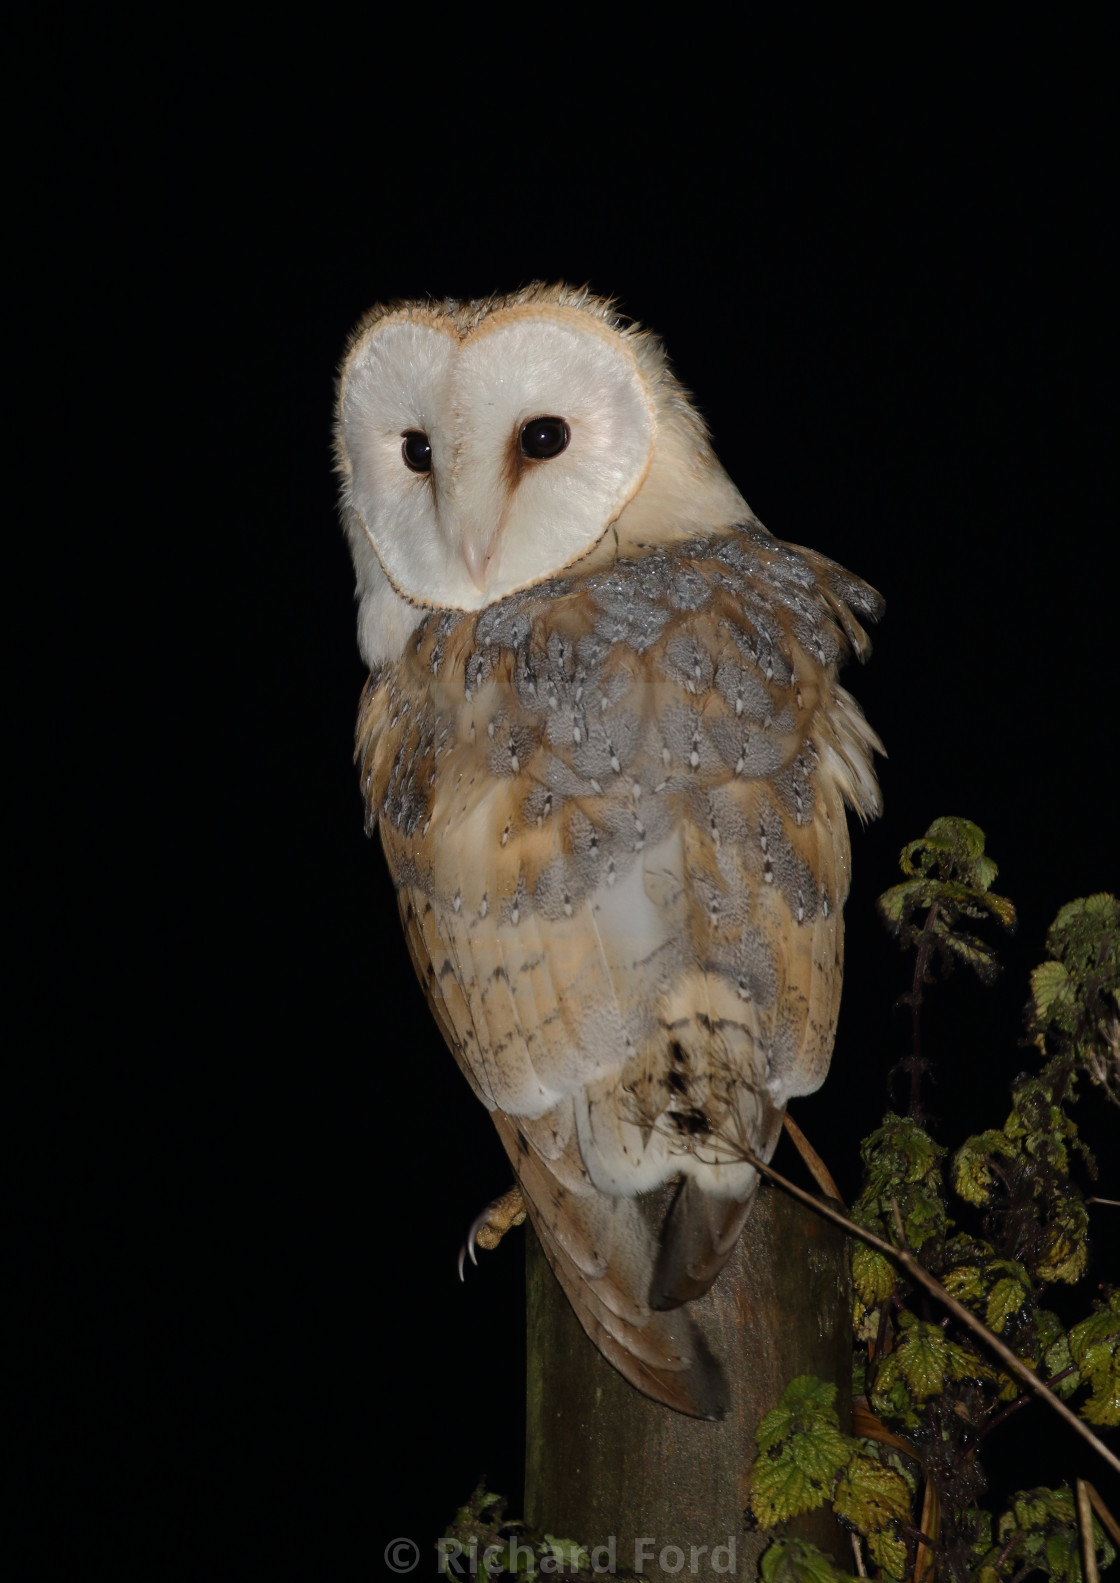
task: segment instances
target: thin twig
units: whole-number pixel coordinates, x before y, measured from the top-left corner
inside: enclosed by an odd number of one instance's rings
[[[1100,1519],[1116,1544],[1120,1546],[1120,1527],[1110,1511],[1106,1506],[1094,1486],[1086,1481],[1080,1481],[1084,1483],[1091,1503]]]
[[[979,1432],[979,1437],[983,1439],[1006,1420],[1024,1407],[1031,1404],[1033,1398],[1029,1395],[1024,1394],[997,1413],[983,1425]]]
[[[1078,1478],[1076,1487],[1079,1528],[1082,1548],[1083,1574],[1086,1583],[1099,1583],[1099,1577],[1093,1531],[1092,1509],[1088,1493],[1088,1486],[1084,1480]]]
[[[927,1473],[919,1524],[921,1540],[916,1550],[913,1577],[913,1583],[922,1583],[933,1574],[935,1567],[935,1551],[940,1538],[941,1516],[940,1502],[935,1482]]]
[[[948,1308],[995,1352],[1008,1368],[1070,1425],[1110,1466],[1120,1473],[1120,1461],[1076,1415],[1002,1342],[975,1315],[956,1299],[907,1251],[899,1248],[861,1227],[823,1201],[795,1185],[745,1147],[740,1151],[745,1160],[816,1212],[844,1228],[847,1232],[879,1250],[901,1265],[909,1275]]]
[[[929,909],[920,939],[915,966],[910,1000],[912,1012],[912,1051],[909,1059],[910,1083],[909,1115],[911,1119],[921,1120],[921,1076],[926,1064],[921,1057],[920,1011],[923,1000],[923,992],[933,941],[932,929],[939,910],[939,903],[935,900]]]
[[[857,1573],[862,1579],[868,1576],[860,1545],[856,1534],[853,1530],[850,1534],[851,1544],[855,1559]]]
[[[1001,1551],[994,1565],[993,1570],[997,1575],[1017,1543],[1023,1536],[1025,1531],[1021,1528],[1017,1528],[1012,1534]]]
[[[978,1432],[982,1440],[1009,1417],[1031,1402],[1032,1398],[1028,1395],[1024,1394],[990,1418]],[[1078,1365],[1075,1363],[1050,1377],[1049,1384],[1051,1389],[1059,1382],[1078,1371]]]
[[[786,1110],[783,1117],[783,1125],[813,1178],[826,1197],[833,1199],[843,1205],[844,1201],[840,1192],[825,1163],[798,1125]]]

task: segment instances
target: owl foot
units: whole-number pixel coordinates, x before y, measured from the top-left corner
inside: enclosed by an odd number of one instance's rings
[[[476,1246],[488,1250],[495,1248],[509,1229],[523,1223],[526,1217],[524,1198],[519,1187],[515,1186],[488,1205],[472,1223],[465,1246],[460,1251],[458,1261],[459,1279],[465,1280],[465,1261],[467,1256],[477,1267]]]

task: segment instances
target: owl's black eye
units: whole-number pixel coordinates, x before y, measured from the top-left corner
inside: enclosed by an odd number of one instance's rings
[[[431,445],[427,435],[421,431],[411,430],[403,433],[402,456],[406,466],[412,471],[418,473],[430,473],[432,464]]]
[[[568,446],[571,436],[570,427],[561,417],[543,416],[532,419],[523,426],[521,432],[521,449],[524,456],[534,459],[548,459],[561,453]]]

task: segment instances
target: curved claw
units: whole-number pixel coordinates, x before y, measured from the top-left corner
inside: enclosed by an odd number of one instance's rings
[[[472,1263],[477,1267],[478,1263],[476,1252],[476,1240],[478,1233],[487,1222],[492,1206],[487,1206],[475,1219],[468,1232],[467,1240],[464,1246],[460,1248],[458,1259],[458,1270],[460,1282],[465,1281],[465,1260],[468,1255]]]
[[[491,1203],[476,1217],[469,1230],[466,1243],[460,1250],[458,1258],[458,1271],[461,1282],[465,1277],[465,1263],[467,1256],[477,1268],[476,1247],[481,1246],[488,1249],[496,1247],[506,1233],[514,1226],[522,1224],[526,1217],[525,1203],[520,1188],[516,1185]]]

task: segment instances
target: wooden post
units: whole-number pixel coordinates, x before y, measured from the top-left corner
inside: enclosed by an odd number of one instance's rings
[[[716,1424],[689,1419],[643,1397],[606,1362],[583,1333],[532,1232],[527,1230],[528,1383],[525,1515],[530,1525],[590,1548],[614,1538],[613,1564],[619,1573],[634,1569],[637,1556],[647,1576],[756,1578],[758,1557],[773,1535],[753,1532],[746,1512],[757,1425],[791,1379],[809,1372],[837,1385],[841,1427],[850,1433],[851,1289],[843,1232],[788,1196],[763,1184],[738,1246],[714,1287],[693,1309],[725,1370],[733,1397],[728,1419]],[[847,1543],[828,1508],[784,1524],[780,1532],[807,1538],[851,1571]]]

